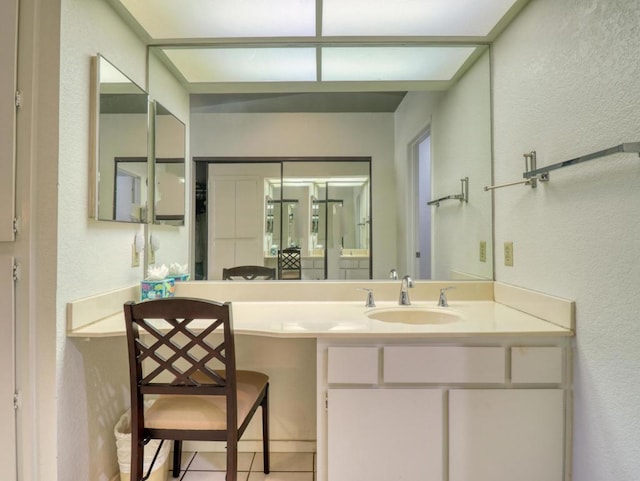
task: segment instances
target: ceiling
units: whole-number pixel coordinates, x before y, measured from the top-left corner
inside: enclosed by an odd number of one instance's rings
[[[323,111],[334,93],[341,94],[330,109],[361,108],[369,96],[373,111],[385,111],[408,90],[446,90],[459,78],[524,6],[527,0],[108,0],[192,94],[193,108],[233,111],[231,99],[239,100],[242,111],[263,111],[269,102],[278,99],[287,111]],[[347,92],[362,92],[348,102]],[[239,99],[237,94],[250,94]],[[236,94],[225,99],[224,94]]]

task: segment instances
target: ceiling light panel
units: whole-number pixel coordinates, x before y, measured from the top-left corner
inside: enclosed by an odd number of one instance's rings
[[[153,39],[207,38],[314,36],[316,27],[315,16],[315,0],[143,0],[119,0]]]
[[[476,47],[328,47],[322,49],[322,81],[449,81],[474,51]]]
[[[188,82],[196,83],[227,82],[285,82],[316,81],[316,48],[224,48],[170,49],[166,48],[164,52],[182,74]]]
[[[517,0],[323,0],[322,36],[486,36]]]

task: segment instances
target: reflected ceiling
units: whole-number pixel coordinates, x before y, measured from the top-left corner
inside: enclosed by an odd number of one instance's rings
[[[344,84],[370,82],[396,84],[375,90],[406,90],[416,85],[408,85],[398,88],[398,83],[422,82],[422,88],[445,89],[463,73],[466,68],[520,10],[528,0],[110,0],[150,45],[159,47],[171,69],[190,87],[192,92],[228,92],[230,84],[245,84],[245,91],[265,91],[256,88],[256,84],[270,85],[299,83],[308,91],[322,85],[321,90],[346,91]]]

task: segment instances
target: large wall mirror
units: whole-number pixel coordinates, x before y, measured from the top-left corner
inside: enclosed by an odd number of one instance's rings
[[[301,92],[279,85],[276,92],[251,92],[251,85],[234,93],[202,93],[200,85],[190,95],[189,135],[193,174],[187,190],[194,209],[185,222],[190,232],[192,280],[220,280],[222,267],[251,264],[278,266],[278,255],[285,247],[299,248],[303,263],[300,279],[388,279],[391,268],[401,275],[410,274],[416,279],[449,280],[493,279],[492,195],[482,189],[492,181],[491,141],[490,52],[485,48],[455,79],[445,85],[393,84],[400,90],[375,91],[375,84],[351,84],[347,92]],[[351,178],[335,181],[328,163],[317,159],[350,157],[368,158],[368,171],[348,173]],[[468,178],[468,203],[453,200],[427,206],[431,199],[459,193],[461,178]],[[319,170],[307,176],[293,160],[313,157]],[[245,164],[245,171],[228,170],[231,163]],[[426,233],[417,227],[426,212]],[[420,247],[419,235],[429,240],[427,248]],[[431,265],[421,267],[426,257]]]
[[[154,223],[183,226],[185,222],[185,140],[186,136],[185,125],[159,102],[154,101],[154,178],[155,182],[154,205]]]
[[[148,126],[149,102],[147,93],[100,54],[92,59],[93,97],[92,129],[94,157],[91,168],[91,199],[90,216],[99,220],[142,223],[147,222],[148,198]]]

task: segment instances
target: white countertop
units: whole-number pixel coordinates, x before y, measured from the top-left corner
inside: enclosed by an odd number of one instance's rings
[[[233,301],[232,308],[234,329],[237,334],[292,338],[357,337],[463,337],[490,336],[572,336],[573,331],[499,303],[491,301],[450,301],[449,308],[437,308],[434,301],[418,301],[409,306],[398,306],[397,302],[387,301],[377,302],[376,309],[395,308],[406,309],[424,308],[454,311],[460,317],[452,322],[421,324],[379,321],[367,317],[366,313],[371,310],[358,301],[324,301]],[[125,335],[124,315],[116,314],[69,332],[70,337],[100,337]]]

